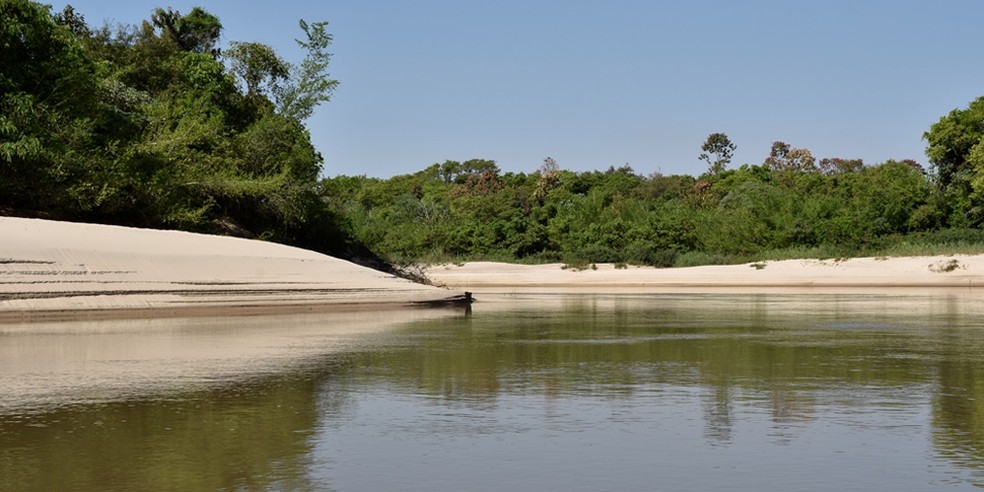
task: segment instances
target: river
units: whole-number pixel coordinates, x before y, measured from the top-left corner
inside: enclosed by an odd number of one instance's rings
[[[740,491],[969,490],[984,486],[984,312],[977,292],[960,290],[897,294],[721,294],[481,295],[471,311],[429,310],[183,319],[101,320],[0,325],[0,490],[309,490],[313,491],[732,490]]]

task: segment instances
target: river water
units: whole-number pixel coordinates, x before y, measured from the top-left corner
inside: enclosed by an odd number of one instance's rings
[[[617,295],[481,295],[470,314],[449,310],[186,319],[91,321],[0,325],[0,490],[307,490],[316,491],[733,490],[738,491],[969,490],[984,486],[984,312],[978,294],[970,290],[905,294]]]

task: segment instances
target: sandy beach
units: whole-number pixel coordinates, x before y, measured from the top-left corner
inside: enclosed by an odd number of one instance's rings
[[[124,311],[153,311],[153,316],[211,314],[257,314],[286,311],[358,309],[407,306],[454,297],[460,293],[412,282],[319,253],[262,241],[169,231],[5,217],[0,217],[0,319],[117,316]]]
[[[790,292],[843,292],[861,290],[876,292],[921,289],[963,289],[984,287],[984,256],[957,256],[878,258],[858,258],[834,260],[818,260],[812,259],[773,261],[741,265],[709,266],[664,269],[631,266],[619,268],[611,264],[600,264],[581,270],[566,268],[563,264],[521,265],[486,262],[434,266],[426,270],[426,274],[435,284],[477,293],[548,292],[556,293],[569,292],[709,292],[713,293]]]
[[[984,256],[861,258],[837,260],[788,260],[753,264],[665,269],[601,264],[580,271],[557,264],[531,266],[483,262],[428,267],[425,273],[437,287],[421,285],[319,253],[262,241],[178,232],[18,218],[0,217],[0,319],[15,319],[114,315],[126,310],[154,310],[155,314],[258,314],[281,311],[328,310],[401,307],[452,298],[466,291],[478,293],[538,292],[543,293],[586,292],[736,292],[812,290],[825,291],[946,288],[961,289],[984,287]]]

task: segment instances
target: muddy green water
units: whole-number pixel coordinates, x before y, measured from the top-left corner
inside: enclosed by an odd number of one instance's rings
[[[484,296],[469,315],[454,311],[0,325],[0,491],[99,490],[574,491],[618,490],[867,491],[971,490],[984,485],[984,314],[977,293],[959,291],[929,295],[696,295]]]

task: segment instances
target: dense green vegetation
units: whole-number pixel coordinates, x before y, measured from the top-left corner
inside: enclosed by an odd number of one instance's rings
[[[381,258],[398,263],[471,260],[609,262],[670,266],[790,257],[973,251],[984,249],[984,97],[944,116],[925,133],[930,173],[912,160],[866,165],[858,159],[816,158],[807,150],[776,141],[763,162],[728,169],[736,145],[723,133],[710,134],[698,158],[709,166],[703,175],[639,175],[627,165],[598,172],[571,172],[548,157],[535,173],[503,173],[492,160],[445,161],[413,174],[384,179],[345,176],[320,180],[322,158],[312,145],[304,122],[318,105],[329,100],[338,82],[328,77],[330,35],[326,23],[300,23],[305,60],[291,65],[265,44],[232,41],[226,48],[216,45],[223,28],[218,18],[198,7],[186,14],[160,8],[140,26],[92,28],[71,7],[53,14],[50,7],[26,0],[0,0],[0,213],[261,237],[347,257]]]
[[[603,262],[674,266],[770,259],[874,255],[946,254],[984,251],[984,103],[982,97],[965,109],[956,110],[943,117],[924,134],[935,173],[928,173],[915,160],[891,161],[869,166],[858,159],[825,158],[818,161],[809,150],[775,141],[763,163],[726,170],[736,147],[724,133],[710,134],[699,157],[709,168],[700,176],[639,175],[627,165],[602,172],[570,172],[548,157],[535,173],[502,173],[492,160],[447,161],[416,173],[384,180],[362,177],[340,177],[322,181],[321,194],[329,205],[345,216],[354,236],[395,262],[443,262],[481,259],[530,262],[561,261],[576,265]]]
[[[538,173],[500,173],[491,161],[444,162],[414,174],[384,180],[361,177],[340,177],[322,181],[322,194],[351,224],[355,236],[396,262],[433,262],[484,259],[512,261],[561,261],[573,264],[609,262],[667,266],[734,262],[762,258],[849,256],[859,254],[909,254],[937,250],[955,251],[984,249],[984,235],[973,209],[948,199],[949,189],[937,186],[916,163],[890,161],[874,166],[859,166],[857,161],[835,160],[807,169],[789,169],[801,164],[745,165],[733,170],[714,169],[698,178],[690,176],[639,175],[626,166],[601,172],[578,173],[562,170],[549,158]],[[965,204],[980,203],[972,196]],[[444,169],[461,169],[449,175]]]
[[[265,44],[235,41],[224,52],[216,45],[223,28],[218,18],[198,7],[186,14],[161,8],[139,26],[92,28],[70,7],[54,15],[48,6],[25,0],[0,0],[0,213],[261,237],[343,255],[358,254],[358,247],[346,238],[337,216],[322,204],[315,192],[322,161],[303,122],[318,104],[329,100],[338,82],[328,77],[330,35],[326,23],[301,23],[298,42],[308,55],[299,63],[290,65]]]

